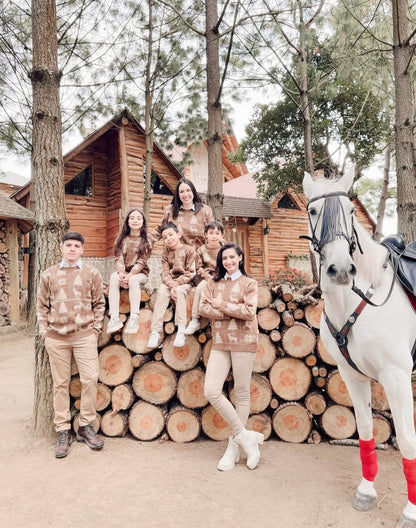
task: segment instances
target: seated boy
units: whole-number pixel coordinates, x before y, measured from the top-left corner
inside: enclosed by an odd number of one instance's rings
[[[175,301],[176,305],[175,316],[175,325],[177,325],[177,333],[174,343],[174,347],[183,347],[185,344],[185,337],[184,332],[187,320],[186,305],[186,294],[193,287],[190,283],[195,274],[195,252],[193,247],[181,243],[181,236],[176,225],[170,221],[161,227],[161,237],[165,246],[162,256],[162,272],[161,270],[162,283],[159,287],[153,312],[151,327],[151,333],[147,345],[148,348],[154,349],[159,345],[163,324],[163,318],[171,298]]]
[[[224,227],[222,223],[217,221],[213,221],[206,225],[204,230],[206,242],[196,251],[196,270],[199,283],[195,289],[194,294],[192,310],[192,318],[189,324],[185,330],[185,335],[190,335],[200,329],[200,320],[199,309],[202,292],[207,280],[213,277],[216,271],[216,264],[218,251],[223,244]]]

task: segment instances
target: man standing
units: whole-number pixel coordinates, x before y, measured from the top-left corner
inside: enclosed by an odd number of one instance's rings
[[[78,232],[67,232],[62,238],[61,247],[62,259],[60,263],[45,270],[41,275],[37,299],[37,317],[40,333],[48,353],[53,381],[54,426],[58,436],[55,452],[56,458],[67,457],[72,442],[69,386],[71,378],[71,358],[73,354],[77,364],[82,385],[79,427],[76,437],[78,441],[84,441],[92,450],[102,450],[104,441],[97,435],[92,425],[96,417],[95,409],[99,368],[98,362],[97,339],[102,328],[105,306],[102,285],[102,277],[97,269],[84,263],[81,259],[84,249],[84,237]]]

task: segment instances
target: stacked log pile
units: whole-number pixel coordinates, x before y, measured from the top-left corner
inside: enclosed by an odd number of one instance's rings
[[[6,223],[0,220],[0,327],[5,326],[10,324],[9,311],[10,313],[9,294],[10,280],[8,247],[6,241]]]
[[[109,437],[123,436],[129,433],[138,440],[152,440],[160,437],[179,442],[190,442],[202,435],[214,440],[226,440],[230,434],[229,426],[208,402],[203,393],[205,371],[212,344],[209,322],[202,319],[201,330],[187,338],[183,348],[173,347],[175,335],[174,306],[169,306],[164,316],[164,334],[158,349],[147,350],[155,294],[148,295],[143,291],[140,317],[140,328],[136,334],[126,334],[124,330],[112,335],[106,334],[107,315],[99,342],[99,361],[100,367],[96,428]],[[282,441],[318,443],[322,440],[356,439],[356,422],[349,394],[333,360],[319,338],[319,326],[323,302],[315,285],[294,293],[288,285],[282,284],[272,289],[260,284],[258,310],[259,342],[251,384],[251,408],[247,427],[263,433],[266,439],[273,435]],[[392,423],[384,390],[377,382],[372,383],[372,401],[375,439],[378,444],[387,442],[392,434]],[[75,430],[80,404],[81,385],[74,364],[74,373],[70,388],[73,404]],[[122,291],[120,309],[121,317],[127,320],[129,309],[127,291]],[[234,403],[233,381],[231,372],[223,389]],[[191,315],[192,293],[188,297],[188,315]]]

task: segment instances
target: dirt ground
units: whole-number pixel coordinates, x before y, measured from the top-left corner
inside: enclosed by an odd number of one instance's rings
[[[149,442],[139,442],[131,437],[120,439],[106,438],[103,452],[93,452],[84,444],[74,442],[68,458],[57,460],[54,456],[54,439],[33,439],[31,419],[33,392],[33,339],[22,333],[0,336],[0,526],[5,528],[84,527],[120,528],[124,527],[153,528],[220,528],[228,526],[242,528],[315,528],[394,527],[406,502],[406,489],[399,453],[392,448],[379,452],[379,473],[377,478],[378,500],[374,510],[364,513],[355,511],[350,504],[360,477],[359,448],[332,446],[326,443],[316,445],[283,443],[274,438],[264,443],[260,465],[251,472],[242,460],[231,472],[216,471],[216,464],[226,446],[224,442],[200,440],[188,444]]]

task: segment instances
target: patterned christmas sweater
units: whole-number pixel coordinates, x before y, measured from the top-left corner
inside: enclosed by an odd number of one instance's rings
[[[166,207],[161,224],[154,229],[151,235],[151,238],[154,244],[161,238],[160,226],[172,221],[178,228],[182,236],[181,240],[183,244],[192,246],[196,249],[203,245],[205,240],[204,229],[207,224],[214,220],[213,214],[211,208],[205,204],[195,203],[195,209],[187,210],[180,208],[177,218],[172,218],[173,206],[169,205]]]
[[[105,301],[102,286],[102,278],[100,272],[94,267],[83,263],[82,268],[76,267],[62,267],[58,264],[49,268],[42,273],[39,283],[37,301],[37,318],[41,337],[47,336],[67,340],[74,340],[94,332],[99,333],[102,327],[105,308]]]
[[[215,275],[216,267],[217,255],[221,246],[217,248],[208,248],[206,244],[199,247],[196,253],[196,273],[203,279],[208,280]]]
[[[258,300],[258,285],[257,281],[242,274],[240,277],[234,280],[229,279],[216,282],[210,279],[203,290],[200,307],[200,315],[211,320],[211,325],[213,344],[213,349],[222,350],[248,352],[257,353],[258,327],[256,315]],[[219,309],[214,309],[210,303],[213,298],[220,300],[221,304]]]
[[[134,238],[127,236],[123,241],[120,249],[115,256],[116,272],[125,272],[135,274],[142,273],[148,276],[149,274],[149,269],[147,263],[151,251],[144,255],[138,255],[138,249],[140,242],[140,237]]]
[[[183,244],[181,244],[178,248],[172,249],[165,247],[162,256],[162,266],[161,277],[164,284],[166,284],[173,279],[177,285],[189,283],[195,274],[195,251],[193,247]]]

